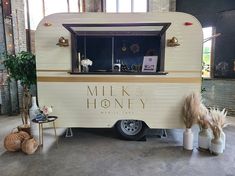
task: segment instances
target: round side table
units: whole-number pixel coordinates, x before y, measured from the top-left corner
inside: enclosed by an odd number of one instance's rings
[[[48,120],[38,121],[35,119],[31,120],[33,121],[31,122],[38,123],[39,127],[39,145],[43,146],[43,125],[44,123],[48,123],[52,122],[53,124],[54,132],[56,140],[57,146],[58,148],[58,139],[56,131],[55,122],[56,118],[57,119],[59,118],[56,116],[48,116],[47,119]]]

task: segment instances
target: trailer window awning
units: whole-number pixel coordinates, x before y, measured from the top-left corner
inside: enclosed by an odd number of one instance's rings
[[[99,35],[100,36],[104,35],[107,36],[107,35],[114,36],[133,36],[138,35],[138,36],[142,35],[149,36],[156,36],[164,34],[166,30],[167,30],[171,23],[127,23],[129,24],[121,23],[119,24],[117,23],[113,24],[62,24],[65,28],[73,34],[79,35],[82,36],[95,36]]]

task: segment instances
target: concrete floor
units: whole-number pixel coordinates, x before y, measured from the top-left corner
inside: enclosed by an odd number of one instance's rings
[[[44,147],[39,150],[33,155],[26,155],[21,152],[12,153],[6,152],[2,144],[0,147],[0,176],[77,176],[75,175],[83,176],[148,176],[152,175],[159,176],[235,176],[235,127],[231,126],[225,129],[227,140],[225,152],[219,156],[214,156],[207,153],[202,153],[197,150],[197,136],[198,128],[194,126],[195,141],[193,152],[186,151],[182,149],[182,130],[168,130],[168,138],[157,138],[155,130],[149,131],[146,142],[140,141],[126,141],[120,140],[112,129],[74,129],[74,138],[64,138],[64,129],[57,129],[60,135],[58,148],[56,147],[52,129],[45,129]],[[20,124],[20,117],[8,117],[0,116],[0,141],[3,145],[4,136],[12,130],[16,126]]]

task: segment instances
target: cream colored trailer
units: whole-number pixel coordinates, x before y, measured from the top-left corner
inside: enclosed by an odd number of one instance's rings
[[[39,105],[51,105],[55,108],[53,114],[58,116],[57,127],[96,127],[94,128],[113,127],[118,121],[118,127],[121,134],[130,139],[136,138],[142,130],[145,124],[151,128],[162,128],[167,129],[184,127],[181,113],[183,100],[185,96],[192,92],[200,92],[201,88],[201,65],[202,47],[203,39],[201,26],[197,19],[188,14],[175,12],[169,12],[165,13],[122,13],[118,14],[104,13],[62,13],[50,15],[44,18],[40,23],[36,31],[36,38],[35,42],[36,48],[37,81],[38,95]],[[163,24],[169,24],[163,39],[162,53],[165,57],[164,62],[163,69],[156,73],[150,74],[130,74],[123,72],[116,74],[109,72],[104,74],[94,73],[81,74],[73,71],[72,64],[72,57],[76,57],[72,53],[75,45],[72,32],[80,30],[84,34],[87,30],[99,32],[122,31],[152,31],[156,30]],[[70,46],[62,47],[56,45],[61,36],[68,40]],[[176,37],[180,45],[173,47],[167,45],[167,41],[173,37]],[[160,24],[154,28],[150,24]],[[112,23],[114,27],[106,27]],[[123,26],[115,27],[118,24]]]

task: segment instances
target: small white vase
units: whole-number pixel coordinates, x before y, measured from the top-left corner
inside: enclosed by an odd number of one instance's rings
[[[211,139],[212,139],[211,135],[209,131],[209,129],[206,129],[202,128],[202,131],[201,129],[198,135],[198,146],[200,149],[207,150],[210,148],[211,143]]]
[[[82,72],[88,73],[89,71],[89,66],[82,66]]]
[[[29,110],[30,119],[31,123],[30,124],[31,134],[38,142],[39,138],[39,127],[37,123],[33,123],[32,120],[37,117],[36,116],[39,112],[40,114],[39,107],[37,105],[36,101],[36,97],[32,97],[32,105],[30,109]]]
[[[214,155],[218,155],[222,153],[223,153],[223,143],[221,139],[221,137],[217,138],[213,138],[211,141],[211,148],[210,146],[211,153],[216,154]]]
[[[193,133],[191,129],[192,128],[186,128],[186,129],[183,134],[183,145],[184,149],[189,150],[193,150]]]
[[[226,141],[226,137],[225,133],[221,130],[221,134],[220,135],[222,142],[223,152],[225,149]]]

